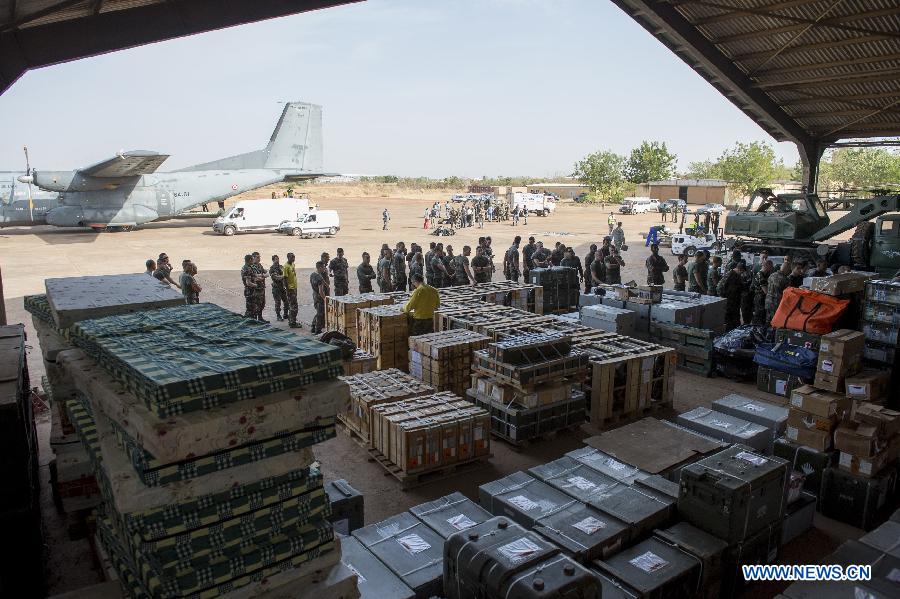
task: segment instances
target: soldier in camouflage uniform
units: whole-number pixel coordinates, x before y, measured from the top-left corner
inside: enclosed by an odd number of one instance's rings
[[[445,253],[442,257],[442,261],[444,265],[445,269],[444,279],[443,283],[444,287],[450,287],[454,285],[455,278],[454,263],[454,259],[453,246],[448,244],[445,249]]]
[[[257,285],[253,293],[253,299],[255,311],[255,318],[261,322],[268,323],[268,321],[264,320],[262,315],[265,307],[265,280],[268,275],[265,268],[261,265],[261,257],[259,252],[253,252],[251,268]]]
[[[376,273],[370,262],[370,256],[367,252],[363,252],[362,257],[362,263],[357,268],[357,274],[359,289],[359,293],[369,293],[373,291],[372,280],[376,278]]]
[[[790,285],[790,276],[792,268],[792,263],[789,257],[785,256],[784,262],[782,264],[780,269],[774,271],[769,275],[767,283],[767,292],[765,301],[766,317],[765,322],[771,323],[780,304],[784,290]]]
[[[721,269],[722,262],[719,256],[712,257],[712,262],[707,271],[707,286],[706,286],[708,295],[715,296],[718,294],[718,287],[723,277]],[[733,265],[731,270],[730,268],[725,271],[726,276],[734,267]]]
[[[440,288],[447,286],[444,282],[450,280],[449,273],[444,262],[444,251],[439,243],[432,256],[432,265],[433,279],[434,283],[433,287]]]
[[[468,256],[471,255],[471,247],[467,245],[463,247],[462,253],[453,257],[454,285],[459,286],[465,286],[475,282],[471,272],[469,260]]]
[[[316,313],[311,326],[311,332],[314,334],[319,334],[323,332],[325,321],[324,307],[325,305],[325,299],[329,294],[329,287],[325,277],[326,273],[326,264],[320,260],[316,265],[315,271],[310,276],[310,284]]]
[[[687,266],[688,282],[687,280],[688,291],[705,295],[707,292],[707,286],[709,265],[706,260],[706,254],[702,251],[698,251],[695,255],[695,260]]]
[[[388,248],[383,248],[381,256],[377,264],[377,275],[376,279],[380,293],[387,293],[393,291],[391,283],[391,276],[390,272],[392,256],[392,251]]]
[[[422,276],[424,282],[424,261],[420,246],[414,246],[419,250],[411,254],[409,264],[409,278],[411,286],[414,288],[413,281],[413,275],[418,274]]]
[[[338,248],[336,257],[330,261],[328,267],[334,279],[334,290],[333,294],[336,296],[343,296],[349,294],[349,266],[348,262],[344,257],[344,252],[343,248]]]
[[[766,301],[768,286],[768,279],[773,270],[773,265],[771,260],[765,259],[762,263],[760,268],[755,272],[751,288],[753,299],[753,307],[752,324],[757,325],[762,325],[766,324]]]
[[[391,260],[390,267],[390,271],[391,279],[394,291],[405,291],[407,288],[406,257],[406,250],[404,242],[397,242],[396,247]]]
[[[664,258],[659,255],[659,249],[657,244],[650,244],[651,254],[645,261],[645,266],[648,272],[647,279],[647,284],[664,284],[664,277],[663,273],[669,270],[668,264]]]
[[[725,324],[727,332],[740,326],[741,316],[740,311],[741,303],[741,299],[744,283],[744,277],[746,270],[746,265],[744,260],[739,260],[732,269],[725,274],[718,283],[716,291],[719,297],[724,297],[726,300],[725,315]]]
[[[282,266],[280,264],[280,259],[278,255],[271,256],[272,264],[269,269],[269,274],[271,281],[271,287],[277,321],[283,321],[282,312],[282,304],[284,304],[284,314],[287,315],[289,310],[284,285],[284,274]]]
[[[678,256],[678,263],[673,271],[673,289],[676,291],[686,291],[686,284],[688,277],[686,265],[687,261],[687,256],[683,254]]]
[[[519,269],[519,248],[521,241],[521,236],[515,236],[513,243],[508,249],[504,256],[503,272],[506,279],[518,282],[520,272]]]

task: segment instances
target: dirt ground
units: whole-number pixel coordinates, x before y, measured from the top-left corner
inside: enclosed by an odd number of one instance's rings
[[[491,235],[496,255],[501,256],[516,235],[535,237],[550,246],[560,240],[583,258],[590,243],[599,243],[607,232],[606,218],[610,209],[562,202],[553,217],[530,217],[527,224],[487,223],[484,228],[460,229],[455,236],[438,238],[423,229],[423,212],[433,201],[446,199],[449,193],[409,191],[375,186],[365,189],[342,186],[309,186],[301,189],[324,209],[338,210],[342,229],[334,238],[304,240],[272,233],[256,233],[225,237],[212,233],[212,218],[149,224],[129,233],[100,233],[44,227],[0,229],[0,256],[8,322],[25,322],[31,339],[36,340],[29,315],[23,311],[22,296],[43,292],[45,278],[118,273],[143,272],[145,260],[166,251],[176,266],[186,257],[198,264],[201,299],[243,312],[243,300],[239,272],[245,254],[258,250],[266,260],[273,254],[295,253],[305,282],[323,250],[334,256],[337,247],[344,248],[353,272],[363,250],[375,254],[383,243],[416,242],[425,247],[436,238],[458,251],[465,245],[476,246],[478,236]],[[493,443],[494,458],[484,468],[405,492],[376,464],[368,461],[359,446],[344,435],[315,447],[327,479],[344,478],[365,494],[366,523],[372,523],[417,504],[457,490],[477,499],[477,486],[518,470],[552,460],[580,446],[588,431],[539,443],[519,453],[500,442]],[[50,594],[71,590],[100,580],[85,540],[67,540],[62,518],[54,512],[45,483],[43,504],[48,546],[48,582]],[[679,413],[734,392],[763,399],[774,399],[749,385],[677,372],[674,408]],[[782,561],[812,563],[833,549],[842,539],[858,537],[860,532],[817,516],[817,529],[791,543],[783,552]],[[644,260],[649,253],[640,234],[661,221],[659,213],[621,217],[629,249],[624,255],[623,280],[645,281]],[[39,423],[44,477],[49,459],[49,418],[45,414]],[[301,321],[309,323],[313,312],[309,284],[300,284]],[[44,369],[38,347],[29,350],[29,366],[33,383],[38,385]],[[771,597],[777,590],[756,585],[745,596]],[[382,231],[381,212],[386,207],[392,216],[388,229]],[[271,299],[265,313],[275,327],[287,325],[275,321]],[[660,251],[673,267],[676,261],[666,247]],[[270,190],[260,190],[255,197],[270,197]],[[357,289],[355,277],[351,276],[351,293]],[[363,190],[372,195],[352,195]],[[306,335],[308,326],[297,332]]]

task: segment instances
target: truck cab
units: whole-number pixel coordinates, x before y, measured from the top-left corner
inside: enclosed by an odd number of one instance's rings
[[[888,214],[876,218],[871,251],[869,258],[871,266],[892,276],[897,269],[900,262],[900,214]]]

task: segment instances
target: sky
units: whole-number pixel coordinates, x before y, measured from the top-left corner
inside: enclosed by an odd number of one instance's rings
[[[626,154],[643,140],[664,140],[684,170],[690,162],[714,158],[737,141],[768,141],[790,166],[798,160],[794,144],[776,142],[652,36],[610,2],[593,0],[371,0],[364,2],[168,41],[28,72],[0,98],[0,170],[24,169],[23,145],[27,145],[34,168],[68,170],[101,161],[124,149],[149,149],[172,155],[160,170],[170,170],[264,147],[286,100],[302,100],[324,105],[325,168],[327,172],[428,177],[522,175],[545,177],[568,175],[577,159],[600,149]]]

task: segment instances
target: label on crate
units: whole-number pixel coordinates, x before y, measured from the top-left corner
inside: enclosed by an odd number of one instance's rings
[[[775,381],[775,391],[777,395],[785,396],[787,387],[787,380],[780,379]]]
[[[565,488],[570,487],[575,487],[582,491],[589,491],[595,488],[596,486],[594,483],[584,478],[579,476],[575,476],[567,479],[568,484],[562,486]]]
[[[520,495],[508,499],[509,503],[513,504],[520,509],[524,511],[530,511],[539,507],[539,504],[524,496]]]
[[[607,524],[593,517],[588,517],[572,525],[572,526],[588,535],[592,535],[597,531],[606,527]]]
[[[900,584],[900,569],[896,568],[892,568],[891,572],[887,574],[886,578],[890,581],[896,583]]]
[[[834,373],[834,366],[833,361],[828,359],[824,359],[820,365],[823,372],[830,373]]]
[[[458,530],[463,530],[467,529],[476,525],[476,522],[475,522],[463,514],[459,514],[451,517],[445,520],[452,526]]]
[[[735,457],[743,460],[753,464],[757,466],[761,466],[768,462],[766,459],[760,456],[747,452],[742,451],[738,453]]]
[[[648,551],[643,554],[636,557],[629,561],[633,566],[647,572],[654,572],[664,568],[668,565],[668,562],[651,551]]]
[[[621,471],[626,469],[626,465],[610,458],[606,460],[605,464],[610,468],[617,471]]]
[[[788,426],[786,430],[786,436],[791,440],[796,441],[798,437],[798,429],[794,427]]]
[[[711,425],[721,428],[729,428],[732,424],[727,422],[713,419],[710,422]]]
[[[431,548],[431,545],[428,543],[417,534],[409,534],[397,539],[397,542],[412,555],[425,551]]]
[[[757,412],[764,412],[765,408],[752,403],[749,403],[742,406],[746,409],[750,411]]]
[[[516,564],[529,558],[542,549],[528,538],[523,537],[502,546],[498,550],[500,554],[506,557],[511,564]]]
[[[384,539],[388,538],[397,534],[400,532],[400,525],[396,523],[392,523],[388,525],[383,527],[377,527],[378,532],[381,536]]]
[[[862,384],[847,384],[846,387],[848,395],[861,395],[861,396],[866,394],[866,385]]]

